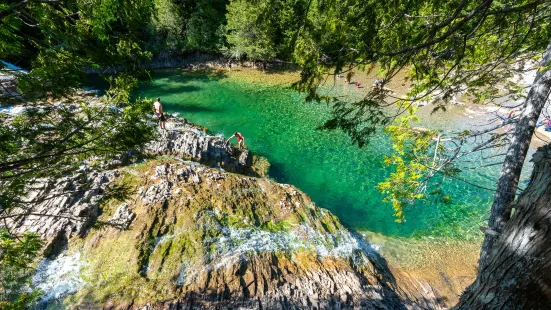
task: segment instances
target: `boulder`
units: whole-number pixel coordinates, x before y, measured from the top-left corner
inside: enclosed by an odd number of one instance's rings
[[[68,239],[74,236],[84,236],[88,229],[96,220],[99,209],[99,201],[105,195],[104,190],[108,183],[118,176],[117,170],[98,172],[89,172],[81,171],[72,176],[58,179],[44,179],[36,180],[34,184],[29,185],[28,195],[22,200],[30,202],[10,211],[16,216],[8,218],[5,223],[10,230],[15,233],[25,233],[30,232],[40,234],[46,241],[45,254],[54,255],[65,246]]]
[[[159,129],[157,138],[147,144],[145,148],[147,153],[154,154],[159,154],[172,155],[187,159],[191,159],[210,166],[223,168],[226,171],[249,174],[251,172],[252,156],[248,150],[241,150],[228,143],[222,137],[207,135],[198,127],[188,123],[185,120],[177,118],[169,118],[166,131]]]
[[[130,209],[128,204],[126,203],[122,203],[117,209],[114,215],[107,221],[108,223],[121,229],[127,229],[128,227],[131,223],[135,216],[135,212],[134,214]]]

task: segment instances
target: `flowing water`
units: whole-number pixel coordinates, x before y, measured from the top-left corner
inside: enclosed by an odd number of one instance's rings
[[[429,202],[418,203],[407,210],[405,223],[396,223],[390,204],[381,201],[383,197],[374,187],[392,171],[383,164],[384,156],[391,153],[391,146],[387,136],[379,133],[366,148],[361,149],[351,144],[348,136],[341,131],[324,131],[316,130],[329,116],[329,108],[323,104],[305,103],[302,96],[294,90],[267,83],[253,83],[224,74],[203,74],[172,70],[154,72],[154,79],[152,83],[141,85],[138,96],[152,98],[161,97],[166,112],[178,112],[190,121],[206,127],[214,134],[221,134],[228,138],[235,130],[244,134],[247,147],[257,154],[267,157],[271,164],[269,175],[278,182],[292,184],[308,194],[317,205],[328,209],[338,216],[345,225],[358,230],[367,230],[395,236],[446,236],[460,238],[467,238],[479,235],[478,226],[487,215],[492,193],[457,181],[444,183],[443,188],[453,199],[452,204]],[[496,172],[479,169],[462,176],[471,182],[483,185],[489,185]]]

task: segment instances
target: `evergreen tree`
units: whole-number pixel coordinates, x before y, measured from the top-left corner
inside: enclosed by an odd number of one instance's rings
[[[363,146],[378,128],[386,126],[393,137],[397,153],[386,161],[396,166],[396,173],[379,187],[393,203],[398,217],[403,218],[403,206],[425,195],[430,180],[443,177],[454,178],[459,171],[458,160],[475,152],[497,147],[506,147],[507,151],[504,158],[481,254],[478,278],[459,304],[459,308],[491,308],[498,307],[516,309],[528,304],[536,308],[542,308],[549,303],[539,283],[549,282],[544,275],[531,272],[547,264],[545,242],[528,243],[532,250],[529,257],[525,257],[522,249],[503,251],[527,236],[518,234],[518,229],[505,229],[507,223],[519,223],[511,211],[518,188],[519,178],[536,122],[548,99],[551,88],[549,55],[551,51],[551,25],[548,18],[551,8],[548,2],[539,0],[505,2],[495,1],[394,1],[390,2],[349,0],[345,1],[317,1],[310,11],[308,29],[300,37],[295,55],[304,69],[298,89],[309,93],[308,99],[332,102],[335,116],[324,125],[328,129],[339,128],[349,133],[355,143]],[[495,98],[523,99],[522,112],[518,120],[509,120],[484,130],[472,129],[446,138],[436,131],[415,132],[411,126],[412,116],[401,117],[415,112],[414,104],[421,99],[435,104],[434,112],[444,109],[462,91],[481,104],[493,104]],[[317,89],[326,78],[363,68],[369,70],[377,69],[387,83],[400,71],[408,71],[412,89],[405,98],[390,98],[383,87],[374,88],[360,101],[351,103],[317,94]],[[547,211],[548,205],[532,209],[524,218],[529,218],[531,224],[524,228],[534,231],[546,230],[550,224],[534,219]],[[516,261],[531,275],[531,279],[518,277],[518,283],[512,282],[515,278],[502,263]],[[528,92],[516,82],[514,78],[530,70],[538,70]],[[504,131],[499,129],[512,124],[516,125],[514,131]],[[538,286],[533,290],[520,290],[519,286]],[[515,290],[515,299],[505,296]],[[469,138],[476,145],[467,147]]]
[[[155,13],[152,20],[154,31],[160,37],[154,37],[150,39],[155,43],[153,47],[153,51],[159,53],[166,52],[177,54],[192,51],[217,52],[219,48],[223,43],[224,38],[223,33],[223,28],[225,24],[225,19],[227,0],[155,0]]]
[[[227,15],[226,38],[228,45],[224,52],[231,57],[239,59],[245,56],[250,59],[262,61],[264,70],[266,61],[277,59],[292,60],[295,44],[300,31],[304,26],[306,13],[311,2],[300,0],[264,0],[260,1],[244,0],[230,1]]]
[[[231,1],[228,6],[227,23],[226,29],[227,33],[227,41],[230,46],[228,52],[232,58],[240,58],[246,55],[249,59],[267,61],[275,58],[277,48],[275,44],[276,25],[271,14],[275,14],[275,1],[269,0],[255,1],[241,0]]]

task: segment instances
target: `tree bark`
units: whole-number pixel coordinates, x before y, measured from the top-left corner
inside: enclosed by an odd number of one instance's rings
[[[483,243],[479,262],[478,275],[489,265],[489,253],[497,240],[502,233],[505,225],[510,218],[511,212],[510,204],[513,202],[515,197],[520,175],[536,124],[542,110],[549,96],[551,85],[551,70],[545,70],[537,73],[524,104],[524,107],[514,131],[502,168],[490,215],[488,226]],[[540,63],[540,68],[547,68],[551,63],[551,42],[547,48]]]
[[[512,205],[515,210],[510,220],[505,223],[503,231],[496,239],[487,257],[487,266],[479,271],[477,278],[461,297],[456,309],[549,309],[551,302],[551,144],[539,149],[533,158],[535,164],[530,183],[526,189]]]

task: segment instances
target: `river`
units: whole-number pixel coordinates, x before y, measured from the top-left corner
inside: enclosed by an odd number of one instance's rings
[[[377,232],[387,236],[415,237],[428,236],[442,236],[462,239],[480,236],[478,228],[487,216],[492,193],[458,181],[448,180],[441,188],[452,197],[452,204],[446,204],[429,201],[422,201],[407,209],[405,223],[396,223],[390,204],[382,202],[383,197],[375,187],[380,182],[392,171],[383,164],[384,156],[390,154],[391,146],[388,137],[382,133],[373,138],[369,145],[361,149],[351,144],[348,135],[339,131],[321,131],[316,129],[329,117],[330,109],[325,104],[305,103],[301,94],[291,88],[273,83],[243,79],[238,74],[213,71],[203,73],[173,70],[153,72],[153,82],[139,86],[138,96],[150,98],[161,97],[165,111],[178,113],[192,122],[208,128],[211,133],[229,137],[235,130],[244,134],[247,147],[256,153],[266,157],[271,163],[269,176],[279,182],[292,184],[308,194],[316,204],[330,210],[339,217],[344,224],[353,229]],[[491,184],[496,175],[496,169],[476,169],[462,173],[462,177],[476,184],[485,185]]]

